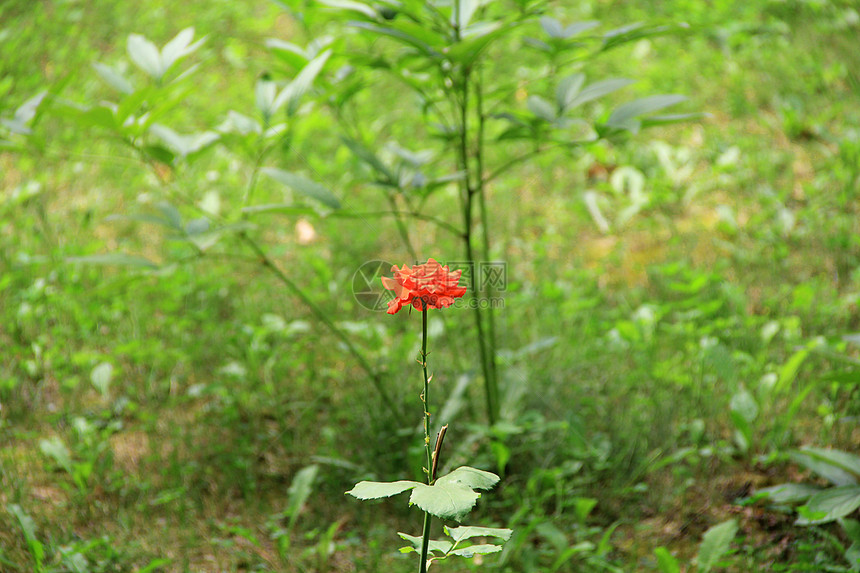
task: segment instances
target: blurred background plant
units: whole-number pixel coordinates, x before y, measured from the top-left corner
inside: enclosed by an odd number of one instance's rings
[[[496,404],[487,408],[488,362],[473,355],[479,313],[455,312],[432,324],[443,415],[466,420],[444,472],[465,463],[501,474],[500,488],[473,516],[481,525],[516,529],[505,551],[480,565],[509,571],[658,570],[703,559],[700,541],[713,526],[736,520],[737,528],[710,567],[732,570],[851,570],[854,514],[797,527],[791,504],[755,498],[757,490],[784,483],[827,485],[797,454],[805,446],[854,452],[857,441],[857,285],[858,99],[857,8],[849,1],[666,2],[646,7],[608,2],[474,5],[458,22],[490,22],[458,40],[478,61],[464,83],[465,65],[434,56],[457,30],[447,17],[426,28],[424,3],[278,2],[199,4],[37,2],[10,0],[0,5],[0,315],[0,507],[0,564],[9,570],[221,570],[372,571],[397,569],[405,558],[388,550],[390,529],[405,530],[406,509],[343,506],[342,493],[360,479],[421,479],[404,473],[423,452],[398,448],[420,430],[396,419],[417,397],[398,383],[418,340],[405,323],[378,320],[350,293],[355,272],[365,261],[395,259],[432,246],[452,261],[467,258],[462,235],[470,227],[478,257],[507,263],[504,309],[481,315],[481,327],[495,330]],[[625,120],[625,103],[657,94],[687,94],[681,111],[706,111],[710,117],[621,137],[638,126]],[[627,77],[638,82],[575,107],[571,102],[604,79]],[[460,203],[473,191],[471,218]],[[403,49],[404,33],[423,42]]]

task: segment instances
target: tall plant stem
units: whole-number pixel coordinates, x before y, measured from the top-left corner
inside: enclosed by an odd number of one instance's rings
[[[459,107],[459,142],[457,150],[458,167],[465,173],[461,198],[463,205],[464,233],[463,237],[466,253],[466,258],[473,267],[473,284],[477,282],[477,272],[473,240],[473,221],[474,199],[479,190],[483,188],[480,182],[481,174],[475,177],[471,165],[469,147],[469,96],[470,70],[465,68],[459,80],[461,90],[460,99],[454,103]],[[497,398],[498,394],[496,381],[491,367],[487,336],[481,310],[478,303],[480,293],[473,290],[473,314],[477,331],[478,344],[485,389],[485,395],[488,423],[492,426],[497,422],[498,403]],[[473,178],[477,181],[477,186],[473,185]]]
[[[422,338],[421,361],[423,372],[424,388],[421,396],[423,408],[424,424],[424,437],[426,457],[426,471],[428,485],[432,485],[433,477],[433,467],[432,450],[430,440],[429,385],[430,380],[427,368],[427,302],[422,300]],[[430,536],[431,516],[430,512],[425,512],[422,537],[422,548],[419,567],[419,573],[426,573]]]
[[[488,217],[486,201],[486,186],[483,174],[483,160],[485,120],[483,106],[482,76],[478,67],[478,78],[475,83],[477,127],[477,138],[475,151],[476,175],[476,193],[478,197],[479,209],[482,232],[482,254],[484,261],[490,262],[490,243]],[[500,414],[499,410],[498,381],[496,363],[496,335],[493,302],[493,284],[488,280],[484,286],[483,295],[488,304],[485,312],[487,319],[487,352],[488,372],[492,382],[486,386],[493,392],[493,409],[490,424],[494,424]]]
[[[244,232],[238,234],[243,241],[254,253],[262,265],[267,269],[296,296],[300,299],[305,306],[311,311],[313,315],[329,329],[345,347],[350,354],[355,358],[361,368],[366,372],[385,405],[392,415],[395,421],[400,421],[400,415],[393,401],[384,386],[381,377],[345,334],[312,299],[279,268],[258,243]]]

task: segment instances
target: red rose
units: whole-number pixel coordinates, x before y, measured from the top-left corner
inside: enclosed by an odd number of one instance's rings
[[[388,314],[393,314],[397,312],[405,305],[411,305],[420,311],[426,308],[440,309],[451,306],[456,298],[463,297],[467,288],[457,285],[463,270],[451,271],[447,265],[443,266],[431,257],[427,263],[414,266],[410,269],[405,263],[400,270],[395,264],[392,268],[393,278],[381,277],[384,287],[394,292],[395,298],[389,302]]]

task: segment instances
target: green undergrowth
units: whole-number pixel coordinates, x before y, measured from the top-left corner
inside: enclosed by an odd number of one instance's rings
[[[508,172],[490,187],[494,258],[507,263],[503,310],[497,312],[502,420],[486,426],[470,315],[462,309],[431,316],[435,395],[452,419],[443,460],[446,471],[467,464],[501,475],[500,487],[477,504],[472,523],[515,530],[503,552],[468,564],[439,564],[450,571],[665,571],[654,549],[665,547],[681,564],[691,565],[709,528],[734,519],[739,527],[712,570],[849,571],[846,531],[832,523],[801,528],[786,505],[742,502],[758,490],[778,483],[824,483],[788,455],[802,445],[850,450],[857,444],[857,338],[860,267],[856,198],[860,187],[860,56],[855,48],[860,16],[850,1],[703,2],[676,0],[646,10],[630,2],[551,3],[547,11],[565,22],[598,19],[610,27],[638,21],[688,23],[686,33],[646,38],[602,58],[594,73],[635,78],[634,94],[683,93],[707,119],[653,130],[626,141],[540,157]],[[419,418],[392,419],[353,357],[300,300],[250,257],[196,257],[154,226],[109,216],[152,211],[166,180],[201,201],[209,191],[238,195],[248,169],[231,149],[210,149],[212,161],[179,175],[149,171],[122,143],[76,131],[57,117],[45,117],[35,133],[47,146],[0,153],[0,571],[401,571],[411,567],[391,531],[418,535],[405,507],[387,500],[361,505],[343,495],[357,480],[420,480]],[[302,2],[107,3],[6,1],[0,7],[0,117],[6,118],[41,89],[78,103],[111,97],[90,66],[97,60],[133,73],[124,49],[129,34],[142,33],[160,45],[190,25],[207,40],[198,54],[195,89],[172,112],[179,129],[202,131],[248,103],[259,75],[289,73],[264,45],[269,37],[304,43],[325,20],[290,16]],[[312,213],[265,215],[261,237],[273,257],[369,359],[401,412],[416,412],[420,401],[414,357],[420,341],[415,318],[367,311],[352,294],[354,273],[365,261],[409,262],[392,221],[322,217]],[[357,163],[334,130],[336,120],[324,105],[308,105],[291,148],[274,151],[276,158],[312,174],[345,204],[378,207]],[[356,100],[372,131],[397,140],[416,137],[395,87],[384,84]],[[418,246],[451,261],[460,254],[456,241],[426,222],[415,221]],[[157,269],[86,265],[75,258],[111,252],[135,254],[159,262],[186,257]],[[433,199],[442,210],[454,197],[443,193]],[[299,221],[315,236],[301,239]]]

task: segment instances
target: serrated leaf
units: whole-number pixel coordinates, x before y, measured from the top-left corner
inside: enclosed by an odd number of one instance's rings
[[[263,168],[261,172],[301,194],[314,199],[333,209],[339,209],[341,205],[339,200],[326,188],[320,184],[295,174],[275,168]]]
[[[427,512],[443,519],[451,519],[459,521],[473,508],[480,495],[472,489],[460,483],[445,482],[441,483],[438,482],[431,486],[420,484],[413,489],[410,499],[410,504],[415,505]]]
[[[670,95],[659,95],[642,98],[623,104],[614,110],[606,122],[610,127],[625,128],[629,121],[640,116],[648,114],[681,102],[687,99],[686,96],[674,94]]]
[[[161,59],[158,48],[151,42],[143,36],[136,34],[131,34],[128,39],[127,44],[127,50],[130,57],[137,66],[146,73],[155,79],[161,79],[164,72],[162,68]]]
[[[130,94],[134,92],[134,88],[131,82],[114,69],[104,64],[95,61],[92,65],[95,70],[102,79],[112,87],[118,91],[125,94]]]
[[[346,493],[361,500],[378,499],[393,496],[424,484],[418,482],[406,480],[392,482],[378,482],[362,481],[355,485],[354,488]]]
[[[413,491],[410,497],[410,503],[415,505],[437,517],[459,521],[472,509],[480,495],[474,489],[491,489],[500,479],[494,474],[466,466],[463,466],[440,478],[432,485],[419,484]]]
[[[768,499],[774,503],[781,504],[790,504],[804,502],[822,489],[819,487],[808,484],[787,483],[760,489],[756,491],[757,495],[762,494],[766,495]]]
[[[733,540],[738,530],[738,526],[737,521],[733,519],[714,526],[708,529],[704,534],[697,558],[698,570],[701,573],[706,573],[712,569],[725,554],[729,552]]]
[[[467,547],[454,550],[449,553],[453,555],[461,556],[465,558],[471,558],[475,555],[482,555],[494,553],[501,551],[502,549],[502,545],[484,544],[479,545],[474,545]]]
[[[435,483],[458,483],[474,489],[488,490],[494,487],[500,480],[499,476],[492,473],[467,466],[461,466],[449,473],[437,479]]]
[[[806,525],[827,523],[848,515],[860,506],[860,486],[851,485],[831,488],[820,492],[812,496],[805,505],[806,512],[817,516],[813,518],[802,516],[795,522],[799,525]]]
[[[622,78],[611,78],[590,84],[580,91],[578,95],[568,104],[567,109],[569,110],[604,96],[621,89],[633,83],[633,80]]]
[[[403,539],[411,543],[411,547],[401,548],[401,552],[412,552],[421,553],[423,538],[412,536],[398,531],[398,535]],[[429,543],[428,548],[430,552],[438,552],[442,554],[447,554],[453,546],[453,543],[446,540],[430,540]]]
[[[130,255],[119,253],[106,253],[106,254],[72,257],[66,258],[66,262],[73,263],[108,265],[126,266],[155,269],[159,267],[155,263],[141,256]]]
[[[492,528],[472,526],[463,526],[454,528],[445,528],[446,534],[450,536],[456,542],[458,542],[475,537],[494,537],[502,539],[506,541],[510,538],[513,532],[511,529],[501,528]]]

